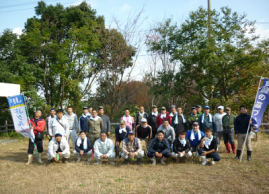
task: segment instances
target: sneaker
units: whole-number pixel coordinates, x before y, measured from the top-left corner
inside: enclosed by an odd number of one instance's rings
[[[154,158],[150,160],[152,160],[152,165],[156,165],[156,159]]]
[[[109,161],[109,164],[114,165],[116,164],[112,161]]]
[[[211,165],[214,165],[215,163],[212,157],[211,159]]]
[[[201,156],[201,158],[203,162],[200,164],[205,165],[207,164],[207,158],[205,156]]]
[[[101,160],[97,161],[95,164],[94,162],[95,165],[99,165],[102,161]]]
[[[161,162],[161,164],[165,165],[166,163],[165,162],[166,158],[162,157]]]
[[[78,162],[82,161],[81,160],[81,157],[78,157],[77,163]]]

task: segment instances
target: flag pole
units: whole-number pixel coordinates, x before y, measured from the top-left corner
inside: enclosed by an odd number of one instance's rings
[[[22,94],[24,101],[27,115],[28,121],[30,127],[31,129],[31,124],[30,120],[27,106],[24,94],[23,92]],[[35,144],[35,140],[34,142],[32,138],[31,137],[32,142],[33,142],[36,155],[37,161],[39,163],[37,151]]]
[[[244,142],[243,147],[240,158],[240,162],[241,164],[243,154],[244,152],[244,150],[247,138],[248,138],[249,129],[250,127],[250,123],[249,123],[246,136]],[[260,77],[259,86],[258,87],[254,103],[255,104],[258,93],[260,88],[261,80],[264,79],[261,75]],[[254,105],[253,104],[252,111],[250,119],[251,121],[253,114],[253,109]]]

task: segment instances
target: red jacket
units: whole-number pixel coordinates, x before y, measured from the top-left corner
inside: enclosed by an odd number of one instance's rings
[[[161,119],[161,115],[160,113],[157,117],[157,121],[158,127],[163,124],[163,120],[167,119],[168,120],[170,125],[171,125],[171,117],[168,112],[167,114],[166,112],[166,117],[162,118]]]
[[[37,132],[41,132],[44,131],[46,123],[44,119],[41,118],[37,120],[37,125],[36,127],[34,119],[33,117],[30,121],[31,125],[32,126],[34,127],[33,131],[36,136],[37,134]]]

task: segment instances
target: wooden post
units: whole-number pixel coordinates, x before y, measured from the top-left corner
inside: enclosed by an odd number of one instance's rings
[[[8,126],[7,119],[5,123],[6,127],[6,135],[8,138]]]

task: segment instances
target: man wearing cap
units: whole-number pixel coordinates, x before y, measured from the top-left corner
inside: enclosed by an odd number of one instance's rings
[[[234,122],[236,118],[236,116],[232,114],[231,113],[231,108],[227,107],[226,110],[226,114],[222,119],[223,133],[224,143],[226,147],[227,151],[226,153],[230,153],[230,147],[229,143],[230,143],[234,154],[236,154],[236,148],[234,140]]]
[[[86,155],[88,158],[88,162],[92,161],[91,160],[92,152],[92,148],[91,144],[90,139],[86,137],[86,133],[84,131],[80,131],[80,137],[77,138],[75,144],[75,148],[74,152],[73,152],[76,157],[78,158],[77,162],[79,162],[81,161],[81,157]]]
[[[62,138],[62,134],[60,133],[55,133],[55,138],[52,139],[49,143],[48,149],[47,158],[51,163],[56,162],[60,162],[57,159],[57,153],[58,155],[63,157],[62,160],[63,163],[67,162],[66,161],[70,156],[70,150],[69,145],[66,139],[67,138]]]
[[[79,129],[78,119],[76,114],[72,112],[74,111],[73,110],[72,106],[68,106],[67,111],[67,115],[66,113],[65,117],[68,121],[69,125],[69,135],[67,137],[68,144],[71,137],[72,144],[74,149],[75,147],[75,142],[77,138],[77,133]]]
[[[199,156],[198,151],[200,147],[200,143],[201,139],[206,135],[201,131],[199,130],[199,126],[198,122],[194,121],[192,125],[192,130],[187,131],[185,139],[188,139],[190,143],[191,147],[191,152],[196,152],[196,156]]]
[[[197,105],[196,108],[198,117],[202,115],[202,106],[201,105]]]
[[[170,146],[168,141],[165,137],[164,139],[164,132],[161,130],[157,132],[157,138],[152,139],[152,140],[149,145],[148,148],[147,156],[152,160],[152,165],[156,165],[156,158],[161,158],[161,162],[164,166],[165,164],[165,160],[171,156],[170,151]]]
[[[120,157],[120,145],[121,141],[122,141],[126,138],[127,138],[129,133],[131,130],[129,126],[127,126],[124,120],[121,120],[119,125],[115,127],[115,137],[116,135],[115,149],[116,157]]]
[[[51,126],[51,122],[56,118],[55,113],[56,115],[56,112],[54,108],[51,108],[50,111],[50,115],[51,116],[47,117],[46,121],[46,125],[47,131],[46,136],[49,140],[50,142],[52,138],[49,134],[49,127]]]
[[[157,122],[158,112],[157,107],[158,106],[154,105],[152,107],[152,112],[149,114],[148,123],[152,128],[152,137],[155,138],[157,132],[158,126]]]
[[[148,144],[151,141],[152,137],[152,130],[151,126],[147,125],[147,120],[144,118],[141,119],[141,124],[137,126],[136,127],[135,133],[135,137],[139,138],[142,141],[140,142],[145,141],[146,149],[144,150],[147,150]]]
[[[169,115],[170,115],[171,119],[172,118],[177,114],[176,106],[174,105],[171,106],[171,111]]]
[[[87,126],[87,122],[89,118],[90,120],[91,115],[88,110],[88,107],[84,107],[83,109],[83,113],[79,120],[80,131],[84,131],[86,135],[87,136],[88,136],[89,130]]]
[[[125,114],[122,118],[121,116],[121,120],[124,120],[127,126],[129,126],[131,130],[135,129],[135,128],[134,124],[135,126],[134,119],[131,115],[130,117],[130,112],[128,108],[126,108],[125,110]]]
[[[177,112],[172,119],[172,127],[173,127],[175,131],[176,137],[178,137],[179,133],[179,131],[185,131],[185,133],[188,129],[188,126],[187,121],[185,117],[182,112],[182,108],[180,107],[178,107],[177,110]]]
[[[194,122],[198,122],[199,114],[198,116],[196,107],[192,107],[191,110],[191,115],[187,117],[188,129],[191,130],[192,128],[193,121]]]
[[[53,138],[56,133],[60,133],[67,141],[67,137],[69,136],[69,124],[66,118],[63,117],[63,111],[62,109],[58,109],[56,112],[56,118],[51,122],[51,126],[49,128],[49,135]]]
[[[175,133],[174,128],[169,125],[169,121],[168,120],[164,120],[162,125],[158,128],[157,132],[159,131],[163,131],[164,133],[164,139],[165,137],[168,141],[170,146],[171,146],[171,150],[172,148],[175,137]]]
[[[143,156],[144,156],[144,152],[142,149],[142,144],[140,139],[135,137],[134,133],[133,131],[129,131],[128,136],[123,141],[121,157],[123,157],[125,161],[125,165],[127,165],[129,164],[129,160],[131,159],[133,160],[136,156],[138,165],[142,165],[141,161]]]
[[[214,116],[214,119],[216,124],[217,130],[217,135],[216,137],[218,146],[218,148],[223,134],[223,130],[222,121],[223,116],[227,115],[226,114],[224,111],[224,107],[223,106],[219,106],[218,109],[218,114],[217,112]]]
[[[135,127],[136,126],[141,124],[141,119],[144,118],[147,120],[148,120],[148,115],[145,111],[144,113],[144,108],[142,105],[140,108],[140,112],[136,115]]]
[[[158,127],[163,124],[163,120],[166,119],[167,121],[168,119],[170,126],[172,121],[171,120],[171,115],[170,117],[169,113],[166,112],[166,108],[164,107],[162,107],[161,109],[161,113],[162,114],[158,115],[157,120]]]
[[[198,121],[200,130],[203,132],[205,131],[205,128],[211,128],[213,133],[213,136],[216,136],[217,134],[217,129],[216,124],[214,118],[209,112],[210,112],[210,108],[209,106],[205,106],[204,109],[204,113],[201,113],[203,114],[199,116]]]
[[[106,132],[109,138],[110,132],[110,120],[108,116],[104,115],[104,110],[103,106],[100,106],[98,112],[98,116],[101,117],[102,121],[103,119],[103,127],[101,131],[104,132]]]
[[[114,147],[113,143],[111,139],[107,138],[107,133],[101,131],[100,138],[95,141],[94,146],[94,158],[98,161],[94,164],[96,165],[100,164],[103,160],[104,159],[108,159],[109,163],[113,165],[115,164],[113,161],[115,157]],[[93,113],[94,115],[94,111],[93,109]]]

